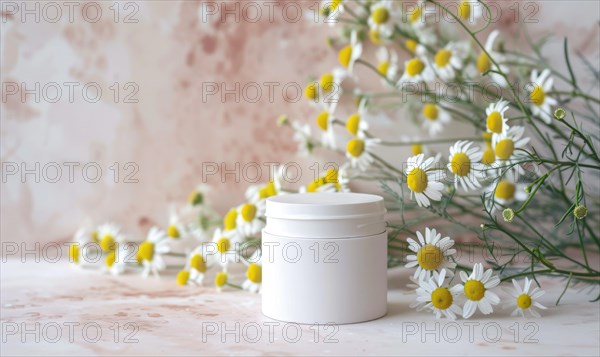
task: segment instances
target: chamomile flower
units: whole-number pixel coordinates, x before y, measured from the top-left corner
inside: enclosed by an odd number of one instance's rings
[[[178,272],[176,276],[176,281],[177,285],[182,286],[189,285],[194,282],[190,280],[190,273],[189,269],[185,268]]]
[[[210,253],[208,252],[207,247],[204,247],[204,257],[211,258],[219,264],[225,269],[226,269],[229,262],[238,260],[237,248],[241,242],[238,235],[233,236],[220,229],[216,229],[213,235],[213,240]]]
[[[425,236],[418,231],[416,231],[418,242],[411,238],[407,238],[408,248],[416,254],[407,256],[408,263],[404,266],[407,268],[417,267],[413,277],[420,280],[430,277],[433,272],[440,272],[445,269],[449,269],[449,274],[456,267],[455,263],[451,261],[450,257],[457,252],[453,247],[454,241],[449,237],[441,238],[441,234],[434,229],[425,228]]]
[[[218,272],[215,276],[214,282],[216,287],[217,291],[221,292],[223,288],[227,285],[228,281],[228,273],[224,270],[225,271]]]
[[[432,65],[435,71],[440,78],[445,81],[450,81],[456,77],[456,72],[461,70],[463,67],[463,63],[468,53],[468,43],[460,42],[451,42],[443,48],[437,51],[434,57]]]
[[[312,181],[306,186],[301,187],[299,190],[300,193],[329,192],[335,192],[342,191],[343,187],[339,182],[339,174],[338,170],[334,168],[329,168],[323,176],[317,178]],[[341,166],[347,165],[347,163]]]
[[[427,66],[426,61],[417,56],[405,62],[405,67],[404,72],[397,84],[399,87],[406,83],[419,83],[428,81],[432,79],[432,74],[430,68]]]
[[[530,94],[531,110],[534,115],[538,116],[547,124],[551,124],[553,115],[551,106],[556,105],[557,101],[553,98],[548,96],[547,92],[551,91],[553,84],[553,78],[550,77],[550,69],[545,69],[538,76],[538,72],[535,68],[531,74],[531,81],[533,86]]]
[[[336,141],[333,122],[335,118],[334,114],[337,103],[331,103],[327,108],[327,109],[318,114],[315,120],[317,125],[322,131],[322,137],[321,142],[324,147],[332,149],[336,149]]]
[[[307,156],[311,155],[314,148],[315,148],[315,144],[312,137],[311,129],[309,125],[305,123],[303,124],[297,121],[293,121],[291,125],[294,132],[293,135],[293,139],[298,145],[298,153],[303,156]]]
[[[252,237],[258,235],[264,226],[265,202],[264,200],[253,202],[248,202],[242,205],[238,208],[237,225],[240,232],[246,237]]]
[[[104,261],[103,271],[109,273],[113,275],[120,275],[124,273],[128,262],[125,260],[130,256],[128,246],[124,244],[119,244],[117,249],[107,254]]]
[[[352,176],[351,167],[350,163],[345,162],[347,163],[342,164],[339,169],[338,172],[337,179],[338,187],[339,185],[338,191],[343,192],[350,192],[349,184]]]
[[[74,237],[74,241],[69,244],[68,252],[69,256],[69,261],[73,266],[77,267],[83,265],[87,262],[84,252],[86,252],[92,244],[90,243],[98,243],[94,241],[94,235],[90,233],[89,227],[82,226],[75,232]]]
[[[426,23],[424,11],[424,1],[420,0],[412,7],[405,10],[407,10],[403,17],[403,21],[404,20],[414,29],[419,29],[424,27]]]
[[[174,207],[171,211],[169,218],[169,223],[167,227],[166,232],[167,236],[172,239],[176,239],[185,238],[187,235],[187,229],[185,225],[181,220],[178,214],[176,213]]]
[[[143,266],[142,277],[148,277],[151,273],[155,276],[158,276],[159,272],[165,269],[166,265],[162,256],[164,254],[169,252],[169,240],[164,231],[156,227],[152,227],[149,231],[146,240],[142,242],[139,246],[137,254],[137,259]]]
[[[458,285],[462,288],[463,293],[467,300],[463,307],[463,318],[467,319],[473,315],[479,309],[485,315],[492,313],[493,311],[492,305],[496,305],[501,301],[495,293],[489,290],[495,287],[500,283],[500,279],[493,273],[492,269],[484,270],[483,266],[480,262],[474,265],[472,273],[468,275],[462,270],[459,274],[463,284]]]
[[[192,207],[196,207],[210,204],[207,199],[207,194],[211,189],[209,185],[203,184],[199,184],[190,192],[187,198],[187,202],[188,206]]]
[[[480,161],[483,155],[478,147],[471,147],[473,143],[468,141],[458,141],[449,149],[450,153],[448,167],[448,169],[454,174],[455,188],[461,187],[466,191],[475,190],[481,187],[479,179],[482,175],[483,168],[480,163]]]
[[[506,175],[493,183],[485,189],[487,198],[486,201],[486,208],[492,213],[496,211],[498,205],[507,206],[516,201],[525,201],[529,195],[525,191],[526,184],[517,182],[516,175],[512,172],[507,172]]]
[[[117,248],[117,244],[123,242],[123,237],[118,226],[112,223],[105,223],[97,228],[98,235],[98,239],[100,247],[104,252],[109,252],[113,251]]]
[[[257,202],[265,199],[269,197],[278,195],[284,193],[283,188],[283,183],[285,180],[283,176],[284,175],[285,165],[279,165],[277,166],[271,166],[271,175],[268,183],[259,185],[253,185],[249,186],[245,193],[246,199],[251,202]]]
[[[482,4],[480,4],[478,0],[461,0],[458,7],[458,11],[457,15],[461,20],[466,21],[470,23],[475,23],[483,14],[484,9]]]
[[[377,70],[379,74],[383,77],[382,82],[384,85],[388,85],[390,82],[393,83],[396,81],[398,73],[399,68],[398,63],[398,57],[395,51],[386,49],[388,48],[382,46],[377,50],[376,55],[378,61]]]
[[[348,132],[353,136],[361,138],[365,138],[366,136],[365,132],[368,130],[369,126],[367,119],[368,117],[368,113],[366,108],[367,98],[361,98],[359,106],[358,111],[347,118],[345,126]]]
[[[505,56],[494,50],[494,43],[500,33],[496,30],[491,32],[484,46],[485,50],[481,52],[477,58],[476,63],[477,71],[481,74],[488,73],[492,81],[505,88],[508,84],[504,77],[496,72],[501,72],[505,74],[509,74],[509,68],[502,63],[505,61]],[[494,58],[495,62],[498,64],[498,68],[494,65],[485,51]],[[492,68],[495,72],[489,72]]]
[[[439,201],[442,197],[441,191],[445,188],[441,182],[437,181],[437,170],[430,170],[431,166],[435,163],[435,158],[431,157],[424,161],[424,154],[420,154],[408,158],[407,163],[406,175],[407,179],[407,185],[411,192],[411,198],[414,197],[420,207],[428,207],[430,204],[430,200]]]
[[[508,132],[509,127],[507,123],[507,118],[505,117],[505,113],[509,108],[509,102],[502,99],[495,103],[491,103],[486,109],[486,124],[487,132],[495,134],[500,134]]]
[[[370,9],[370,15],[368,21],[369,26],[372,31],[377,31],[381,35],[388,38],[392,34],[394,29],[394,25],[395,11],[393,7],[393,1],[389,0],[382,0],[373,4]]]
[[[523,172],[521,166],[517,164],[525,154],[521,151],[529,141],[530,137],[523,137],[525,128],[521,126],[512,126],[505,133],[493,134],[492,139],[492,146],[496,156],[497,161],[495,165],[499,171],[505,170],[509,168],[519,173]]]
[[[222,235],[226,236],[236,241],[241,240],[241,233],[238,228],[237,224],[238,212],[237,207],[233,207],[226,213],[223,219],[223,231]]]
[[[462,289],[460,285],[456,285],[451,288],[445,283],[446,270],[442,269],[440,273],[435,272],[432,277],[419,281],[419,287],[416,291],[417,295],[416,299],[419,309],[428,309],[434,312],[437,318],[444,316],[451,320],[455,320],[457,315],[463,314],[461,308],[456,304],[456,300]]]
[[[321,96],[322,103],[326,108],[333,103],[339,102],[340,97],[342,93],[342,84],[343,80],[348,76],[345,70],[341,68],[335,68],[332,72],[328,72],[322,75],[319,79],[319,89]]]
[[[357,32],[353,31],[351,35],[351,40],[350,44],[345,46],[339,51],[338,56],[339,63],[346,69],[349,74],[353,74],[353,67],[356,60],[359,59],[362,54],[362,44],[359,42]]]
[[[189,279],[193,282],[197,284],[202,284],[205,274],[207,270],[207,262],[203,253],[203,247],[199,246],[190,253],[187,264],[189,273]]]
[[[261,288],[262,284],[262,265],[261,261],[262,259],[260,250],[256,250],[253,254],[248,260],[243,262],[247,265],[246,276],[246,280],[242,284],[242,289],[255,293],[260,293]]]
[[[444,130],[444,125],[451,121],[451,117],[448,112],[438,105],[434,103],[426,103],[423,107],[421,112],[421,116],[423,120],[423,125],[424,129],[428,131],[430,136],[435,136],[440,133]]]
[[[346,151],[346,155],[350,160],[351,164],[353,168],[357,168],[362,171],[366,171],[371,165],[374,161],[373,156],[369,153],[369,149],[373,146],[376,145],[377,141],[373,139],[364,139],[356,137],[351,139],[347,142]]]
[[[523,289],[517,281],[513,279],[512,282],[515,289],[507,289],[507,291],[512,297],[510,305],[516,307],[511,316],[521,315],[524,318],[527,311],[532,317],[540,318],[541,316],[536,309],[547,309],[544,305],[540,304],[537,300],[546,293],[542,290],[540,288],[536,287],[530,291],[531,285],[533,281],[525,277]]]

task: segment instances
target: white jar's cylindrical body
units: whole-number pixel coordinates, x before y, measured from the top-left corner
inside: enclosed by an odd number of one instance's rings
[[[385,229],[383,200],[379,196],[344,193],[313,194],[278,196],[275,201],[267,201],[267,223],[262,235],[262,310],[265,315],[278,320],[310,324],[341,324],[368,321],[385,315],[387,308],[387,235]]]

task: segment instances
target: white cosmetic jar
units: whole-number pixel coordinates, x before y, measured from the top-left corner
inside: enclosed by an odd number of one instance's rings
[[[274,196],[266,200],[266,225],[262,233],[262,310],[264,315],[277,320],[307,324],[342,324],[362,322],[375,319],[385,315],[387,308],[387,237],[383,197],[374,195],[354,193],[308,193]]]

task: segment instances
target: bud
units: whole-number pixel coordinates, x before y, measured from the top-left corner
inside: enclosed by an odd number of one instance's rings
[[[564,119],[566,115],[566,110],[560,107],[554,111],[554,117],[559,120],[560,120]]]
[[[526,186],[525,185],[524,191],[529,194],[530,192],[531,194],[531,190],[532,186],[531,184]]]
[[[511,222],[513,221],[515,216],[515,212],[511,208],[507,208],[503,210],[502,215],[503,217],[506,222]]]
[[[284,126],[289,124],[289,118],[284,114],[283,114],[279,116],[277,120],[277,125],[280,126]]]
[[[586,217],[588,212],[588,209],[583,205],[577,205],[574,209],[573,213],[576,218],[576,219],[580,220]]]

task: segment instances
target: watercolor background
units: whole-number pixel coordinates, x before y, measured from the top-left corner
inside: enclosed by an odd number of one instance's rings
[[[296,22],[289,21],[297,7],[290,4],[287,21],[281,10],[287,2],[277,2],[272,20],[264,12],[256,23],[231,14],[222,22],[219,13],[202,18],[208,4],[192,1],[158,1],[120,2],[117,17],[113,2],[98,1],[87,7],[91,15],[99,3],[103,16],[96,22],[87,21],[77,10],[72,21],[65,12],[57,23],[29,16],[24,20],[3,2],[1,29],[2,106],[1,111],[1,155],[3,175],[1,195],[1,235],[3,241],[30,242],[66,241],[86,216],[98,223],[115,220],[134,235],[149,223],[166,224],[168,205],[184,202],[188,193],[202,181],[202,164],[208,162],[225,163],[229,169],[236,164],[299,161],[306,169],[315,158],[299,158],[289,129],[276,127],[276,118],[283,113],[294,119],[312,122],[316,110],[301,100],[297,102],[283,96],[281,88],[287,83],[303,85],[312,76],[318,76],[336,65],[336,54],[326,46],[327,34],[335,30],[313,20],[310,12],[318,2],[300,1],[303,17]],[[535,23],[529,24],[533,37],[551,33],[558,38],[549,45],[548,54],[554,64],[564,69],[561,37],[569,35],[571,51],[583,54],[597,65],[599,58],[599,3],[595,1],[540,1]],[[216,174],[207,180],[213,187],[209,197],[220,212],[242,201],[247,182],[236,182],[230,175],[224,183]],[[228,95],[222,100],[219,94],[203,97],[210,81],[230,89],[256,82],[262,89],[262,96],[255,104],[247,98]],[[36,183],[36,174],[7,175],[8,164],[34,170],[36,163],[48,168],[46,178],[55,176],[54,163],[62,168],[62,176],[55,184],[43,177]],[[494,26],[503,30],[507,41],[519,37],[519,24],[507,16]],[[84,98],[82,88],[91,82],[103,89],[100,99],[93,104]],[[97,183],[84,179],[83,167],[87,164],[89,177],[95,177],[94,167],[100,167],[103,173]],[[55,96],[49,83],[58,83],[63,95],[55,104],[47,100]],[[40,86],[41,99],[21,91],[34,88],[37,82]],[[271,102],[264,83],[278,82]],[[73,100],[69,101],[66,83],[76,83]],[[385,129],[390,136],[408,134],[390,126]],[[583,66],[575,60],[576,71],[587,80]],[[135,171],[136,183],[127,183],[126,175]],[[69,182],[68,165],[74,166],[73,182]],[[235,10],[236,2],[216,3]],[[20,84],[15,94],[7,83]],[[87,99],[95,97],[91,86]]]

